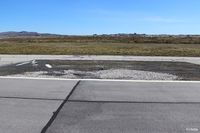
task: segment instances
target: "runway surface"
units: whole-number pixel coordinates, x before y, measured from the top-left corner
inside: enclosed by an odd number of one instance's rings
[[[64,81],[42,80],[37,80],[15,79],[0,79],[0,132],[3,133],[39,133],[45,125],[49,120],[53,114],[57,109],[70,92],[77,81],[68,81],[62,82]]]
[[[155,133],[187,133],[200,132],[200,82],[175,82],[171,81],[167,82],[163,81],[116,81],[106,80],[102,81],[94,80],[67,80],[45,79],[0,78],[0,132],[7,133],[73,133]]]

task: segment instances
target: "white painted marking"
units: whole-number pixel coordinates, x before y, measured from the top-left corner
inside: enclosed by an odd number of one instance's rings
[[[45,64],[46,67],[50,69],[53,67],[49,64]]]
[[[31,63],[29,62],[24,62],[16,65],[16,66],[20,66]]]
[[[120,80],[116,79],[118,80],[112,79],[72,79],[56,78],[44,78],[28,77],[16,77],[4,76],[0,76],[0,79],[20,79],[35,80],[54,80],[69,81],[75,81],[79,80],[84,81],[96,81],[111,82],[109,81],[116,82],[140,82],[155,83],[200,83],[200,81],[175,81],[167,80],[169,81],[163,80]]]
[[[34,59],[31,63],[32,63],[32,66],[36,66],[35,67],[39,65],[37,63]]]
[[[198,132],[200,130],[197,128],[186,128],[186,131],[194,132]]]

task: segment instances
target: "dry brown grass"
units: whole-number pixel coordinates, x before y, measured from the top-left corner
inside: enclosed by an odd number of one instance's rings
[[[67,55],[121,55],[154,56],[200,56],[200,44],[163,44],[147,43],[143,44],[133,43],[125,43],[93,42],[54,42],[44,43],[38,42],[40,43],[34,42],[9,42],[3,41],[1,42],[0,43],[0,54],[36,54]]]

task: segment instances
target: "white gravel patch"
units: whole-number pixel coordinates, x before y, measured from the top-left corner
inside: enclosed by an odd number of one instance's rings
[[[145,71],[132,70],[122,69],[112,69],[110,70],[106,70],[100,71],[96,73],[99,78],[106,79],[126,79],[143,80],[174,80],[178,79],[178,76],[176,76],[171,74],[161,73]]]
[[[45,78],[49,78],[52,76],[44,75],[48,73],[45,71],[39,71],[37,72],[28,72],[21,74],[8,75],[9,78],[9,76],[16,77],[38,77]]]
[[[23,74],[19,74],[13,75],[11,76],[20,77],[24,77],[24,76],[28,77],[32,77],[49,78],[61,78],[72,79],[81,78],[100,79],[122,79],[141,80],[177,80],[181,78],[179,77],[171,74],[154,72],[144,71],[135,70],[119,69],[113,69],[109,70],[103,70],[91,72],[79,71],[71,70],[57,71],[49,72],[45,71],[33,72],[27,72]],[[54,73],[53,74],[53,75],[50,74]]]

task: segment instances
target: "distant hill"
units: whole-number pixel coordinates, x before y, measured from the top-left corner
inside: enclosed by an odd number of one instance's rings
[[[140,38],[147,38],[151,37],[160,38],[191,38],[200,38],[200,35],[176,35],[160,34],[155,35],[147,34],[139,34],[135,33],[131,34],[120,33],[116,34],[103,34],[83,35],[64,35],[58,34],[42,33],[34,32],[22,31],[20,32],[10,31],[8,32],[0,32],[0,38],[15,38],[32,37],[63,37],[82,37],[98,37],[105,38],[109,37],[113,38],[131,38],[135,37]]]
[[[53,37],[62,36],[60,35],[54,34],[44,33],[30,32],[24,31],[18,32],[10,31],[8,32],[0,32],[0,38],[4,38],[17,37]]]
[[[128,34],[121,33],[115,34],[103,34],[97,35],[99,34],[89,35],[64,35],[54,34],[44,33],[32,32],[22,31],[20,32],[2,32],[0,33],[0,37],[1,41],[12,42],[36,42],[34,43],[43,42],[74,42],[85,43],[92,42],[96,42],[123,43],[146,43],[171,44],[200,44],[200,35],[176,35],[160,34],[156,35],[150,34],[136,34],[138,33]]]

